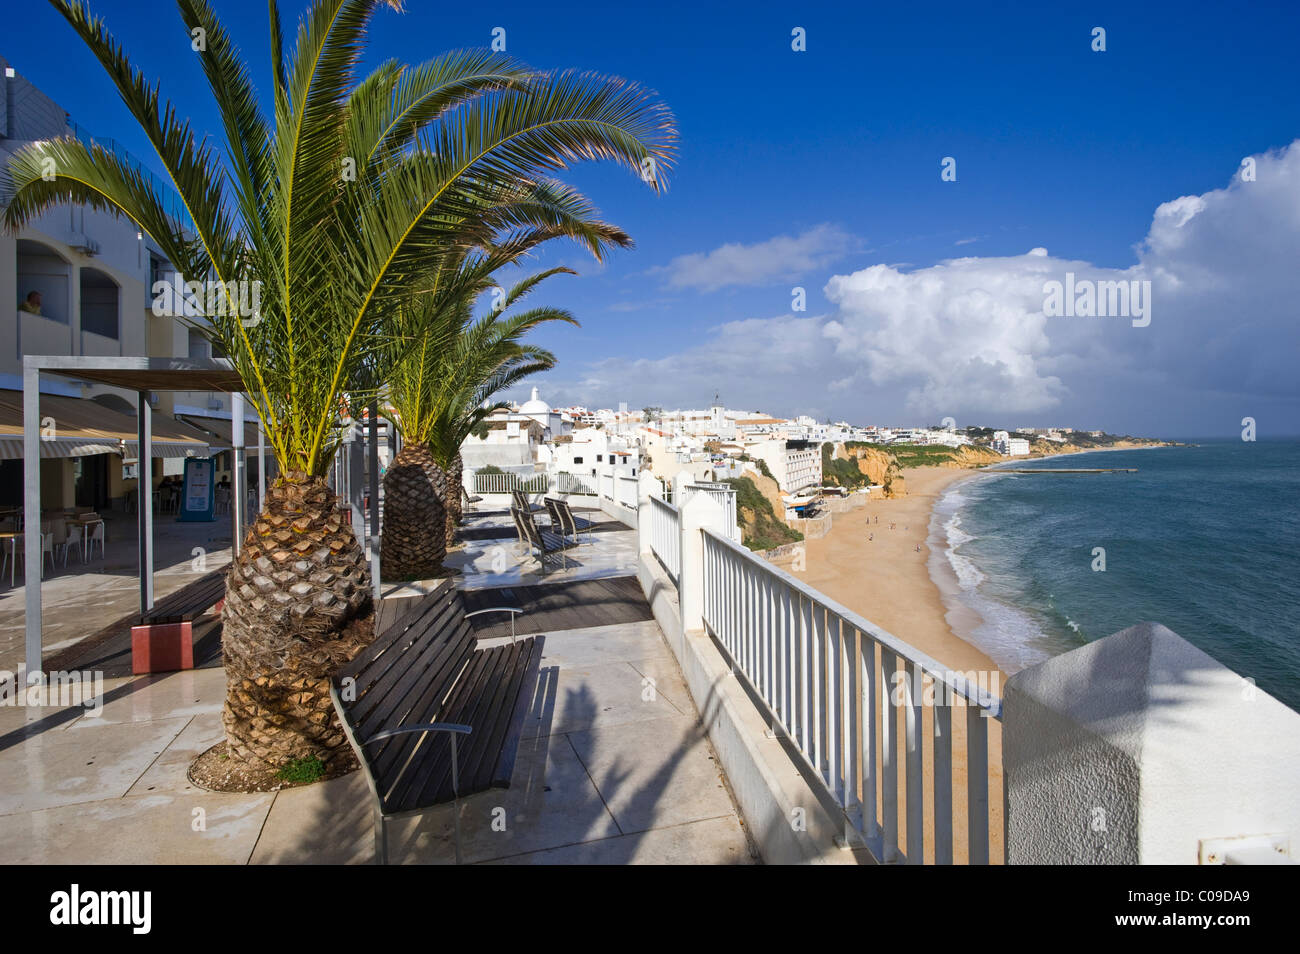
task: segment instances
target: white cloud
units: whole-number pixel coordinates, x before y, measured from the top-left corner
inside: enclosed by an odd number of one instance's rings
[[[824,401],[832,414],[859,420],[936,420],[947,414],[962,420],[1036,419],[1039,414],[1083,426],[1149,425],[1184,434],[1223,432],[1239,416],[1273,413],[1274,433],[1292,433],[1300,423],[1296,304],[1300,301],[1300,139],[1283,150],[1256,156],[1256,181],[1233,179],[1226,188],[1174,199],[1159,206],[1129,268],[1113,269],[1053,256],[1040,246],[1016,256],[955,258],[924,268],[878,264],[829,278],[824,291],[835,312],[816,318],[775,317],[721,325],[708,342],[667,358],[652,360],[611,359],[592,367],[588,382],[571,382],[576,400],[608,402],[633,389],[655,403],[694,405],[720,390],[729,404],[793,413]],[[1067,271],[1080,280],[1151,281],[1151,325],[1135,328],[1128,318],[1048,318],[1043,315],[1044,281],[1064,281]],[[734,246],[676,260],[675,282],[707,289],[772,277],[778,263],[792,260],[773,241],[750,247]],[[817,242],[808,242],[802,267],[815,268]]]
[[[858,246],[857,239],[832,224],[820,224],[795,236],[782,235],[751,245],[730,242],[708,253],[694,253],[676,257],[668,265],[651,270],[666,275],[668,286],[675,288],[693,288],[705,291],[715,291],[724,287],[762,285],[780,281],[790,281],[828,266],[854,252]]]

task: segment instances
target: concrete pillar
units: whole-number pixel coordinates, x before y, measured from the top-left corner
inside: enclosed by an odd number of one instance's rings
[[[689,472],[682,470],[675,475],[672,480],[672,503],[676,506],[680,507],[685,499],[686,495],[685,488],[695,480]]]
[[[681,547],[680,554],[680,576],[678,590],[683,633],[697,632],[703,629],[704,547],[701,531],[707,529],[725,537],[727,533],[725,513],[721,505],[707,493],[696,493],[680,508]]]
[[[1289,839],[1294,854],[1300,843],[1300,715],[1163,626],[1145,622],[1023,671],[1008,679],[1003,700],[1003,756],[1007,801],[1007,862],[1012,863],[1174,864],[1223,863],[1233,852],[1269,850],[1279,858],[1278,844]]]

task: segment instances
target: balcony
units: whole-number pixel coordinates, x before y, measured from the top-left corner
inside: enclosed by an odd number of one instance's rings
[[[447,558],[471,608],[511,605],[524,609],[516,633],[545,632],[548,640],[510,790],[478,794],[389,827],[390,857],[402,863],[452,862],[458,819],[464,860],[474,863],[1021,863],[1209,863],[1287,860],[1300,813],[1300,716],[1158,625],[1136,626],[1012,676],[1004,687],[978,673],[955,673],[734,543],[724,502],[713,492],[684,493],[678,506],[661,499],[659,482],[643,474],[631,510],[621,489],[570,497],[593,528],[568,565],[544,574],[522,549],[501,505],[485,500],[469,510],[460,546]],[[370,801],[360,774],[306,787],[255,795],[208,795],[185,778],[190,760],[220,739],[224,678],[210,634],[198,670],[134,679],[114,668],[122,648],[103,643],[63,667],[105,670],[103,710],[0,708],[0,834],[17,862],[368,862],[374,857]],[[509,626],[481,616],[483,641],[510,639]],[[196,803],[207,811],[207,831],[189,827]],[[385,586],[384,599],[402,597],[411,586]]]

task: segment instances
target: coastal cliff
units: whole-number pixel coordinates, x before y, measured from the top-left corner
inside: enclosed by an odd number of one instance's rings
[[[906,484],[901,472],[902,468],[900,462],[894,454],[886,450],[868,445],[850,443],[835,445],[835,459],[847,460],[855,463],[859,472],[868,478],[870,484],[883,486],[883,497],[888,499],[906,495]]]

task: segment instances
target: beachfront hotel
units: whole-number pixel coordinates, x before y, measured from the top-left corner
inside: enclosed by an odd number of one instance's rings
[[[514,273],[558,233],[613,252],[627,236],[549,178],[577,158],[610,157],[656,193],[675,155],[676,120],[649,90],[592,74],[535,74],[499,56],[454,54],[427,71],[380,68],[355,95],[373,114],[287,68],[282,109],[230,111],[243,82],[211,30],[222,129],[237,133],[223,158],[159,150],[179,193],[108,139],[93,138],[7,62],[0,135],[8,188],[0,241],[0,546],[0,842],[6,862],[29,865],[654,864],[1270,865],[1292,863],[1300,833],[1300,719],[1287,681],[1264,684],[1178,627],[1136,616],[1084,638],[1008,640],[979,609],[979,546],[992,547],[1004,508],[960,510],[963,493],[1129,498],[1154,510],[1163,488],[1134,478],[1199,447],[1063,429],[992,430],[893,405],[858,416],[815,395],[783,396],[763,354],[734,360],[763,390],[746,410],[722,403],[707,342],[690,356],[708,370],[660,396],[643,384],[679,361],[635,355],[588,395],[562,377],[569,314],[543,282],[568,264]],[[156,296],[195,266],[233,286],[246,273],[267,276],[257,314],[197,312]],[[1089,585],[1124,573],[1125,546],[1080,537],[1051,558]],[[342,23],[337,85],[360,81],[363,25]],[[1074,469],[1051,458],[1102,449],[1145,454],[1157,462]],[[473,129],[492,162],[433,163],[429,143],[454,152],[466,144],[445,129]],[[683,252],[667,288],[730,288],[692,277],[700,259]],[[124,218],[95,211],[85,190],[97,171]],[[567,131],[559,140],[505,131],[536,116]],[[1051,543],[1018,510],[1014,543]],[[108,155],[148,185],[125,188]],[[50,192],[37,160],[49,159],[62,192]],[[323,122],[293,124],[305,102]],[[793,495],[818,523],[786,512]],[[451,198],[422,212],[425,190]],[[135,105],[151,134],[156,111]]]

